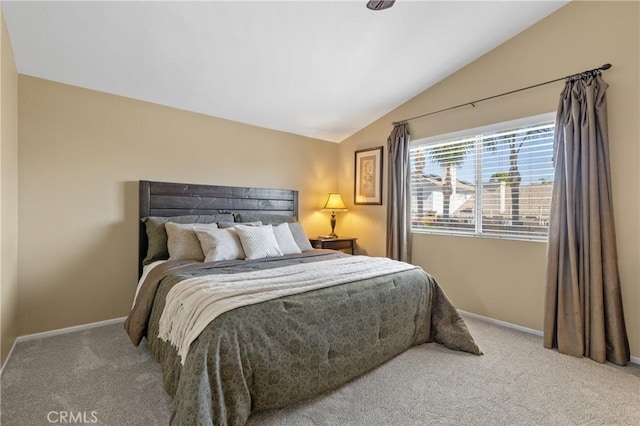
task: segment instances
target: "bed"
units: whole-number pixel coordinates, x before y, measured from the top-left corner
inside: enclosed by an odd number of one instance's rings
[[[161,365],[165,390],[174,398],[171,425],[244,425],[252,411],[276,408],[334,389],[382,364],[410,347],[428,342],[437,342],[451,349],[480,354],[462,319],[433,278],[420,268],[388,259],[349,255],[334,251],[313,249],[301,241],[297,191],[140,181],[140,281],[133,307],[124,325],[133,344],[138,345],[145,336],[152,355]],[[179,258],[171,229],[179,227],[193,229],[201,244],[203,259]],[[213,254],[219,246],[205,244],[210,236],[236,235],[246,252],[235,257],[223,258]],[[153,229],[162,231],[163,224],[172,258],[167,261],[168,252],[150,253],[158,244]],[[284,230],[276,245],[283,249],[276,255],[264,255],[264,246],[274,246],[270,236]],[[251,241],[257,234],[260,238],[257,258]]]

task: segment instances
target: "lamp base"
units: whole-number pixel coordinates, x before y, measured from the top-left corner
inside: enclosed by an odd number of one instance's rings
[[[330,238],[337,238],[338,236],[335,232],[336,218],[335,211],[332,211],[330,223],[331,223],[331,233],[329,234]]]

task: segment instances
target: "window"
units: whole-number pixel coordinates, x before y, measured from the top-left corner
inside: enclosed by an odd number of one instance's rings
[[[552,163],[554,131],[553,114],[544,115],[497,125],[453,135],[431,138],[414,142],[410,150],[412,203],[412,231],[463,235],[492,236],[516,239],[547,240],[551,194],[554,172]]]

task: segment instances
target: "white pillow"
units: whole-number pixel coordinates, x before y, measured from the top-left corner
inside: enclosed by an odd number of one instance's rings
[[[279,247],[271,225],[261,226],[245,226],[241,225],[230,229],[235,229],[240,239],[247,260],[251,260],[269,257],[284,256]]]
[[[167,246],[170,260],[181,260],[190,259],[202,262],[205,256],[199,240],[196,235],[195,230],[212,230],[217,229],[216,223],[206,224],[183,224],[168,222],[165,225],[167,236]]]
[[[196,235],[199,240],[205,255],[204,261],[207,262],[225,260],[245,259],[245,255],[241,243],[234,227],[229,229],[201,230],[196,230]]]
[[[302,253],[296,242],[292,234],[288,223],[281,223],[281,224],[273,226],[273,232],[275,236],[276,240],[281,251],[284,255],[291,254]]]

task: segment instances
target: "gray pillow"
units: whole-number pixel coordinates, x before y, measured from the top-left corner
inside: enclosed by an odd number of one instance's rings
[[[167,242],[169,257],[170,260],[179,260],[188,259],[202,262],[205,257],[200,241],[196,235],[196,231],[205,231],[218,230],[217,223],[203,224],[180,224],[168,222],[165,225],[166,232],[168,237]]]
[[[292,223],[288,223],[289,228],[296,243],[302,252],[314,249],[313,248],[304,230],[299,222],[294,222]]]
[[[157,260],[164,260],[169,258],[167,243],[167,236],[164,224],[168,222],[185,224],[190,223],[214,223],[222,221],[233,222],[234,218],[232,214],[218,214],[214,215],[190,215],[166,217],[157,217],[153,216],[140,219],[145,223],[148,240],[148,246],[147,255],[143,261],[143,266]]]
[[[274,225],[275,224],[296,222],[297,218],[294,216],[260,213],[235,213],[235,221],[243,223],[248,222],[252,222],[259,221],[265,225],[270,224]]]
[[[221,229],[225,229],[235,227],[239,225],[252,226],[261,226],[264,224],[260,221],[255,221],[257,222],[247,222],[243,223],[235,222],[218,222],[218,228]]]

